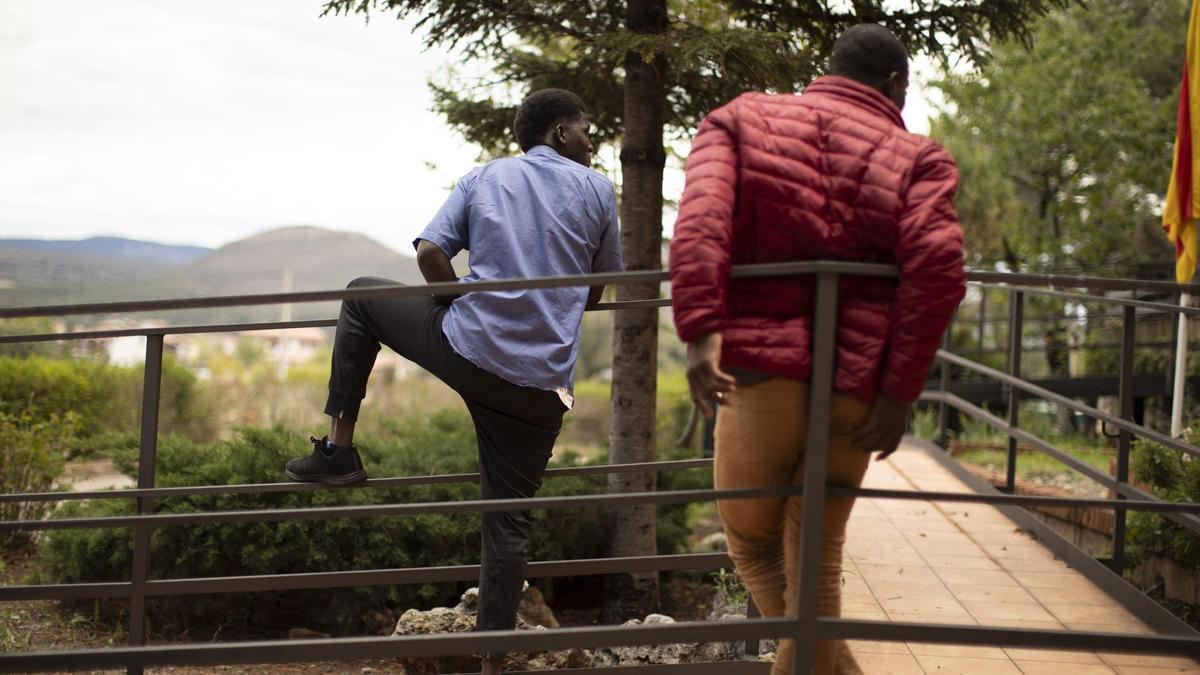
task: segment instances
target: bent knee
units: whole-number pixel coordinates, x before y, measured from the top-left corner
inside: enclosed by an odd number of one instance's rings
[[[402,285],[398,282],[378,277],[359,277],[350,281],[347,286],[348,289],[363,287],[386,285]]]

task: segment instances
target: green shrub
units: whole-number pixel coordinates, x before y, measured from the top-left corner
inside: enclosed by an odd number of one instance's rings
[[[94,450],[92,440],[116,433],[136,433],[139,425],[144,377],[142,366],[121,367],[85,360],[48,358],[44,356],[14,357],[0,355],[0,414],[17,415],[31,406],[44,415],[76,415],[78,438],[69,445],[71,455]],[[196,441],[215,433],[215,417],[209,396],[189,371],[168,358],[163,364],[160,406],[160,430],[166,434],[181,434]]]
[[[480,540],[479,514],[461,514],[170,527],[156,529],[152,538],[151,577],[155,579],[441,566],[478,563]],[[271,626],[283,615],[303,625],[341,632],[356,630],[366,610],[454,604],[462,586],[433,584],[257,594],[251,603],[237,596],[189,597],[157,608],[159,620],[236,620],[250,625]],[[233,440],[200,446],[174,436],[161,440],[157,460],[158,486],[215,485],[280,481],[285,460],[310,450],[297,434],[278,430],[242,429]],[[473,428],[465,412],[444,411],[424,420],[397,419],[386,438],[363,437],[358,445],[371,474],[378,477],[476,472],[477,456]],[[478,499],[477,484],[447,484],[395,489],[342,489],[256,495],[218,495],[158,499],[157,513],[291,508]],[[57,582],[125,580],[130,577],[131,535],[129,530],[54,530],[43,548],[43,569]],[[542,560],[601,557],[606,539],[603,509],[591,508],[535,512],[529,559]],[[605,479],[599,476],[547,478],[538,496],[604,493]],[[67,506],[55,514],[62,517],[95,516],[132,513],[132,503],[108,501]],[[685,537],[676,509],[661,508],[660,543],[666,552],[679,550]],[[114,450],[116,465],[133,476],[136,447]],[[711,478],[667,478],[665,488],[688,480],[711,484]]]
[[[1150,487],[1152,492],[1161,499],[1177,502],[1200,502],[1200,461],[1188,458],[1181,453],[1156,443],[1139,439],[1135,441],[1133,457],[1133,473],[1136,480]],[[1200,569],[1200,537],[1156,514],[1145,512],[1131,512],[1129,516],[1127,551],[1133,567],[1152,556],[1161,556],[1171,558],[1180,563]]]
[[[923,406],[915,409],[910,419],[908,432],[917,437],[932,441],[937,438],[940,432],[939,412],[937,406]]]
[[[960,418],[961,429],[956,435],[956,439],[961,442],[972,443],[986,443],[999,441],[1006,438],[987,423],[970,415],[964,415]],[[984,410],[988,411],[987,405],[983,405]]]
[[[36,409],[27,408],[16,415],[0,412],[0,494],[45,492],[51,490],[62,472],[65,447],[76,438],[78,420],[75,414],[42,416]],[[0,502],[0,521],[37,520],[42,518],[54,507],[52,502]],[[30,542],[30,534],[26,532],[0,533],[0,545],[7,549]]]

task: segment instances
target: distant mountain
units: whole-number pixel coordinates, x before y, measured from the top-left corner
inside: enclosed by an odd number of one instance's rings
[[[81,240],[0,239],[0,250],[32,251],[50,254],[67,254],[77,256],[96,257],[108,260],[146,262],[159,266],[173,267],[187,264],[209,253],[212,249],[197,246],[171,245],[114,237],[93,237]]]
[[[174,246],[112,238],[98,238],[77,242],[52,242],[33,240],[0,240],[0,306],[56,304],[163,298],[273,293],[283,291],[285,273],[291,273],[293,291],[343,289],[350,280],[362,276],[380,276],[407,284],[423,283],[415,259],[401,254],[361,234],[301,226],[276,229],[222,246],[216,250]],[[268,320],[280,316],[278,305],[151,313],[177,323],[232,322]],[[292,312],[296,319],[334,317],[337,303],[297,304]],[[183,264],[177,262],[197,250],[204,253]],[[143,254],[129,258],[131,252],[141,250]]]
[[[283,290],[284,272],[292,272],[292,290],[303,291],[343,288],[355,277],[378,276],[405,283],[423,283],[414,258],[402,255],[382,244],[361,234],[306,226],[292,226],[273,230],[228,244],[172,273],[181,280],[193,280],[220,295],[277,292]]]

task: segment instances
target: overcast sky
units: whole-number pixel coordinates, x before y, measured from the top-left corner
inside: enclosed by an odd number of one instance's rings
[[[70,239],[107,235],[213,247],[279,226],[301,224],[361,232],[403,252],[444,200],[447,186],[473,166],[478,151],[448,129],[431,108],[426,80],[455,63],[447,52],[424,51],[408,25],[381,14],[365,26],[361,16],[319,18],[320,0],[0,0],[0,238],[24,237]],[[920,90],[912,92],[904,117],[913,131],[926,132],[928,109]],[[668,192],[682,187],[678,178],[668,181]]]

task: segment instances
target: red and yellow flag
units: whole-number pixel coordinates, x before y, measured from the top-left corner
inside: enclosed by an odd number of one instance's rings
[[[1200,1],[1193,0],[1186,43],[1186,59],[1178,108],[1177,129],[1173,166],[1163,216],[1163,226],[1176,251],[1176,276],[1179,283],[1190,282],[1197,268],[1197,218],[1200,214],[1200,122]]]

